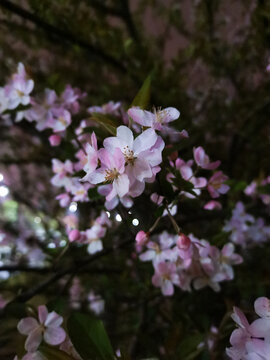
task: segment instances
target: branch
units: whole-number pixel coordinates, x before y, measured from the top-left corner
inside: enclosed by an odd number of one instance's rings
[[[110,55],[105,53],[103,50],[88,43],[81,39],[76,38],[75,35],[64,30],[58,28],[46,22],[42,19],[36,15],[13,3],[8,0],[0,0],[0,7],[1,7],[18,16],[34,24],[49,34],[65,40],[70,43],[78,46],[87,51],[91,56],[95,56],[101,59],[107,63],[113,66],[125,74],[127,71],[126,67],[120,62],[116,59]]]
[[[128,240],[124,241],[117,246],[108,248],[85,259],[78,264],[75,264],[65,269],[59,270],[53,275],[48,278],[35,287],[29,290],[23,292],[13,299],[13,302],[25,302],[27,301],[36,295],[40,293],[52,284],[58,280],[66,275],[74,272],[78,273],[86,266],[91,263],[100,258],[106,256],[110,254],[116,250],[121,249],[133,242],[133,238],[132,240]]]

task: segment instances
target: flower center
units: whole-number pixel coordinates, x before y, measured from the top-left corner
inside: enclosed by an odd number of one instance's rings
[[[64,126],[68,125],[67,124],[67,123],[63,116],[60,116],[58,119],[59,122]]]
[[[125,146],[123,151],[126,163],[133,165],[134,165],[134,163],[136,159],[136,157],[134,157],[134,151],[129,148],[129,146]]]
[[[24,93],[22,91],[18,90],[16,90],[19,97],[23,97],[24,95]]]
[[[113,169],[109,169],[105,170],[105,181],[108,182],[112,182],[116,179],[117,179],[120,174],[119,173],[117,169],[115,168]]]

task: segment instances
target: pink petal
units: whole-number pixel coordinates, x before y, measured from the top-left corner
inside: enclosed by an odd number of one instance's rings
[[[28,317],[19,321],[17,328],[20,333],[24,335],[28,335],[31,332],[36,328],[40,326],[39,325],[36,319],[32,317]]]
[[[113,183],[113,187],[118,195],[120,196],[118,197],[122,197],[128,193],[129,189],[129,180],[127,175],[125,174],[121,174],[123,175],[119,175],[117,179],[115,179]]]
[[[245,315],[244,314],[239,308],[235,307],[234,306],[234,311],[232,315],[231,316],[234,321],[242,328],[246,328],[246,330],[249,326],[249,324],[247,320]]]
[[[168,296],[172,296],[174,292],[174,288],[172,283],[171,281],[166,279],[167,280],[164,280],[161,287],[161,292],[162,290],[163,295]]]
[[[149,149],[153,146],[154,146],[156,142],[158,137],[154,130],[152,129],[148,129],[143,132],[135,139],[133,148],[135,153],[135,155],[141,152]]]
[[[42,324],[44,324],[48,315],[48,311],[45,305],[42,305],[38,307],[38,314],[39,322]]]
[[[45,322],[45,326],[56,327],[60,326],[62,324],[63,320],[62,316],[60,316],[55,312],[54,311],[49,313]]]
[[[255,312],[261,317],[270,317],[270,302],[268,298],[264,297],[257,298],[254,304]]]
[[[133,171],[134,177],[135,177],[141,182],[146,178],[150,178],[152,175],[152,173],[150,165],[143,159],[139,157],[138,157],[135,162],[134,166],[133,167]]]
[[[137,107],[134,107],[128,110],[128,114],[132,119],[132,120],[141,125],[147,127],[151,127],[153,124],[155,118],[154,114],[148,111],[143,110]]]
[[[163,123],[167,123],[175,120],[179,118],[180,114],[180,113],[176,108],[172,107],[168,107],[162,110],[163,113],[164,111],[164,116],[162,120]]]
[[[58,327],[59,328],[52,327],[48,327],[45,332],[44,335],[44,339],[46,342],[47,343],[51,345],[58,345],[64,341],[66,336],[66,334],[64,330],[62,328]]]
[[[117,129],[117,138],[119,138],[121,142],[125,143],[131,150],[133,147],[133,143],[134,139],[132,131],[126,126],[119,126]]]
[[[36,351],[40,344],[42,340],[42,328],[40,327],[38,327],[29,334],[25,343],[25,349],[30,352],[32,352]]]

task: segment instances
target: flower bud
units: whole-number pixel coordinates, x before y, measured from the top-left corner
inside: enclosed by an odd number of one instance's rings
[[[74,229],[70,231],[68,235],[69,241],[71,242],[78,241],[80,239],[81,235],[80,231],[76,229]]]
[[[191,244],[191,241],[189,237],[182,233],[180,233],[178,238],[176,242],[177,245],[179,249],[184,250],[188,250]]]
[[[49,138],[50,145],[53,146],[59,146],[61,142],[61,137],[58,135],[51,135]]]
[[[138,246],[142,246],[146,244],[149,238],[149,233],[145,233],[145,232],[141,230],[141,231],[138,232],[135,239],[137,243]]]

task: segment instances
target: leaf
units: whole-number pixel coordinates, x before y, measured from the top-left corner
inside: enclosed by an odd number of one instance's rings
[[[67,353],[56,348],[51,347],[43,345],[41,347],[40,345],[39,351],[49,360],[76,360],[71,356],[67,354]]]
[[[140,89],[132,102],[131,107],[133,106],[137,106],[143,109],[146,109],[149,104],[150,100],[151,87],[152,75],[152,71],[147,77],[144,82],[141,88]]]
[[[114,352],[111,345],[110,341],[104,328],[102,321],[95,318],[88,314],[74,313],[68,320],[67,326],[70,338],[76,350],[84,360],[114,360]]]
[[[116,134],[116,128],[120,125],[119,121],[116,117],[106,114],[97,113],[93,113],[91,117],[91,120],[98,122],[101,125],[112,135],[115,136]]]

